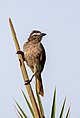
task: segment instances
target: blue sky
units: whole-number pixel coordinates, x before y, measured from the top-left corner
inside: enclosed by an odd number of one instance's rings
[[[16,0],[13,1],[9,0],[5,0],[7,1],[2,0],[0,3],[0,52],[1,56],[0,61],[0,68],[1,66],[0,73],[0,117],[6,118],[17,118],[16,114],[14,110],[14,102],[13,97],[17,100],[29,115],[29,111],[25,104],[24,98],[22,97],[21,90],[22,89],[26,92],[24,85],[24,84],[19,66],[18,58],[17,57],[16,52],[9,25],[8,20],[9,17],[12,18],[13,23],[17,34],[18,39],[22,49],[24,43],[27,39],[30,33],[33,29],[37,29],[48,34],[43,38],[42,42],[45,48],[47,56],[46,64],[44,70],[42,74],[44,87],[45,91],[45,95],[42,99],[43,105],[45,110],[46,118],[50,118],[50,114],[52,99],[53,91],[56,85],[57,93],[57,118],[59,114],[59,113],[63,100],[66,95],[67,99],[65,112],[70,104],[71,104],[71,112],[70,114],[71,118],[79,118],[80,116],[80,92],[79,94],[80,86],[80,1],[78,0],[39,0]],[[30,70],[28,69],[29,76],[31,77],[32,74]],[[35,84],[35,80],[34,79],[32,83],[33,89]]]

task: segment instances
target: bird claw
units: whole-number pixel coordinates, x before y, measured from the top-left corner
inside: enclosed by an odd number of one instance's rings
[[[25,83],[25,85],[31,84],[30,83],[32,80],[34,76],[33,74],[30,80],[26,80]]]
[[[22,57],[24,55],[23,51],[17,51],[16,55],[17,54],[22,54]]]
[[[25,85],[31,84],[29,83],[33,80],[29,79],[31,80],[26,80],[24,84]]]
[[[24,52],[22,51],[17,51],[16,55],[17,54],[21,54],[24,61],[25,61],[24,54]]]

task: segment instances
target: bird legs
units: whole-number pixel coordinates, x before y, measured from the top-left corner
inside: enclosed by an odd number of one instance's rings
[[[29,83],[33,80],[33,76],[34,77],[36,73],[34,74],[33,74],[30,80],[26,80],[25,83],[25,85],[31,84]]]
[[[25,85],[30,84],[30,83],[35,75],[36,75],[38,71],[36,69],[36,63],[34,66],[34,73],[31,78],[30,80],[26,80],[25,83]]]
[[[30,83],[35,75],[36,73],[36,72],[32,75],[31,79],[27,80],[26,79],[24,85],[26,85],[30,84]],[[25,61],[24,54],[24,52],[22,51],[17,51],[16,55],[17,54],[21,54],[24,61]]]

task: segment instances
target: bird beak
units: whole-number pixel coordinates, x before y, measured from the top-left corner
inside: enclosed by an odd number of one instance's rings
[[[45,33],[41,33],[41,37],[45,36],[47,34]]]

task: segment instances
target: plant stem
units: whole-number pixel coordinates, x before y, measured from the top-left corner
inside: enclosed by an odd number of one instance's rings
[[[26,85],[26,89],[30,99],[32,106],[35,118],[42,118],[42,116],[39,111],[38,106],[35,99],[32,89],[30,84],[28,85]],[[27,72],[25,67],[23,58],[21,54],[18,54],[18,59],[19,57],[21,71],[23,76],[24,82],[26,81],[24,80],[29,80]],[[20,48],[16,35],[12,22],[10,18],[9,19],[9,23],[11,30],[14,42],[15,43],[16,51],[20,51]]]

